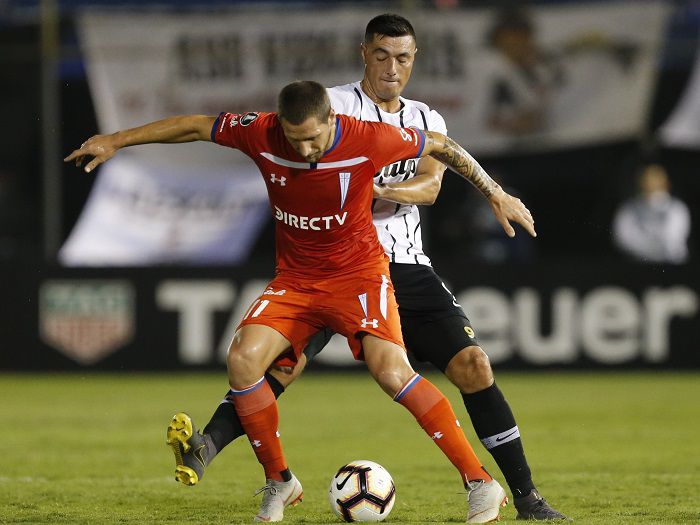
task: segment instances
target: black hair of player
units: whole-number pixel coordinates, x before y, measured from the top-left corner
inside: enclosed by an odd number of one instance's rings
[[[391,13],[387,13],[376,16],[367,23],[364,39],[365,43],[370,43],[373,39],[375,35],[381,35],[389,37],[398,37],[410,35],[416,41],[416,35],[414,29],[409,21],[405,18],[399,15]]]
[[[278,95],[278,117],[285,120],[293,125],[297,125],[301,124],[311,117],[315,117],[319,122],[323,122],[329,118],[331,108],[330,101],[324,86],[314,81],[295,81],[285,86]]]

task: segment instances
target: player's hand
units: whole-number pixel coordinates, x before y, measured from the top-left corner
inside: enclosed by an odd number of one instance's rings
[[[93,157],[85,166],[84,171],[88,173],[92,171],[95,167],[107,161],[116,153],[119,148],[116,144],[113,135],[95,135],[83,143],[79,149],[74,150],[71,154],[64,158],[64,162],[69,162],[74,161],[76,166],[80,167],[87,158]]]
[[[515,236],[515,231],[509,221],[513,221],[519,224],[533,237],[537,236],[534,226],[534,220],[530,212],[520,199],[512,196],[499,188],[489,199],[491,205],[494,213],[498,221],[502,226],[507,235],[511,238]]]

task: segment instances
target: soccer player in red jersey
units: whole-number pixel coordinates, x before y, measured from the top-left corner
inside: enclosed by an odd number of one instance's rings
[[[468,518],[471,523],[494,521],[507,500],[504,489],[486,472],[466,439],[446,398],[436,387],[413,371],[406,357],[386,256],[377,238],[371,212],[374,174],[383,166],[405,158],[432,155],[475,185],[489,198],[499,220],[512,236],[511,220],[520,224],[532,235],[536,235],[531,214],[520,201],[505,193],[463,148],[441,133],[402,128],[335,115],[323,86],[308,80],[287,85],[280,93],[278,113],[221,114],[217,117],[197,115],[174,117],[113,134],[93,136],[64,160],[80,163],[92,156],[84,169],[89,172],[124,147],[157,142],[172,143],[207,140],[238,149],[253,159],[263,174],[276,223],[277,267],[275,278],[244,316],[229,348],[227,364],[233,402],[266,477],[263,500],[255,521],[282,521],[285,507],[301,501],[302,487],[285,460],[278,431],[277,401],[263,374],[272,363],[293,366],[311,336],[326,326],[345,336],[355,357],[365,361],[369,371],[383,390],[410,411],[460,473],[464,485],[482,485],[483,511]],[[172,426],[168,439],[173,448],[189,450],[192,428]]]
[[[458,388],[476,433],[499,467],[512,493],[518,519],[542,521],[567,520],[566,516],[554,509],[540,494],[535,485],[520,435],[520,430],[506,397],[496,383],[486,350],[481,348],[475,330],[462,307],[433,268],[427,253],[423,250],[421,222],[418,206],[433,204],[440,190],[445,166],[430,156],[419,159],[405,159],[383,167],[375,176],[373,219],[379,240],[390,260],[389,267],[400,316],[405,347],[416,360],[433,364]],[[365,64],[363,78],[359,81],[326,89],[334,111],[365,121],[382,122],[398,127],[415,127],[448,135],[444,117],[423,102],[402,97],[402,93],[408,84],[418,49],[415,31],[408,20],[398,14],[386,13],[374,17],[368,22],[360,49]],[[189,486],[197,484],[202,478],[208,465],[228,444],[245,433],[236,412],[231,392],[227,392],[202,431],[195,430],[188,443],[199,443],[187,452],[176,449],[176,479]],[[334,333],[328,327],[312,337],[295,367],[272,367],[265,376],[276,397],[281,395],[302,371],[306,363],[320,353]],[[472,483],[468,496],[470,514],[478,515],[481,485]],[[188,415],[176,415],[171,424],[195,426]]]

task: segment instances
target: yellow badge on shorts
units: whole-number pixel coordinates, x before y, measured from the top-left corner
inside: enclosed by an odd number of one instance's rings
[[[475,334],[474,330],[470,327],[465,325],[464,330],[466,333],[470,338],[474,338]]]

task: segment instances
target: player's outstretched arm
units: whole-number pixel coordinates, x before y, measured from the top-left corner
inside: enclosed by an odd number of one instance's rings
[[[531,236],[536,237],[533,218],[530,212],[519,199],[508,194],[494,181],[468,152],[453,140],[439,133],[429,131],[425,131],[426,141],[422,155],[429,155],[445,164],[475,186],[489,201],[496,217],[509,237],[513,237],[516,233],[509,221],[514,221],[522,226]]]
[[[201,115],[187,115],[172,117],[149,123],[139,127],[120,131],[109,135],[96,135],[91,137],[64,159],[64,162],[75,161],[76,166],[81,166],[86,158],[93,157],[85,166],[86,173],[92,171],[96,166],[107,161],[121,148],[140,144],[159,143],[182,143],[200,140],[207,141],[211,140],[210,133],[216,117]]]
[[[435,202],[440,190],[445,169],[445,165],[430,157],[425,157],[420,160],[415,176],[405,181],[389,183],[374,186],[374,194],[375,198],[408,205],[431,205]]]

